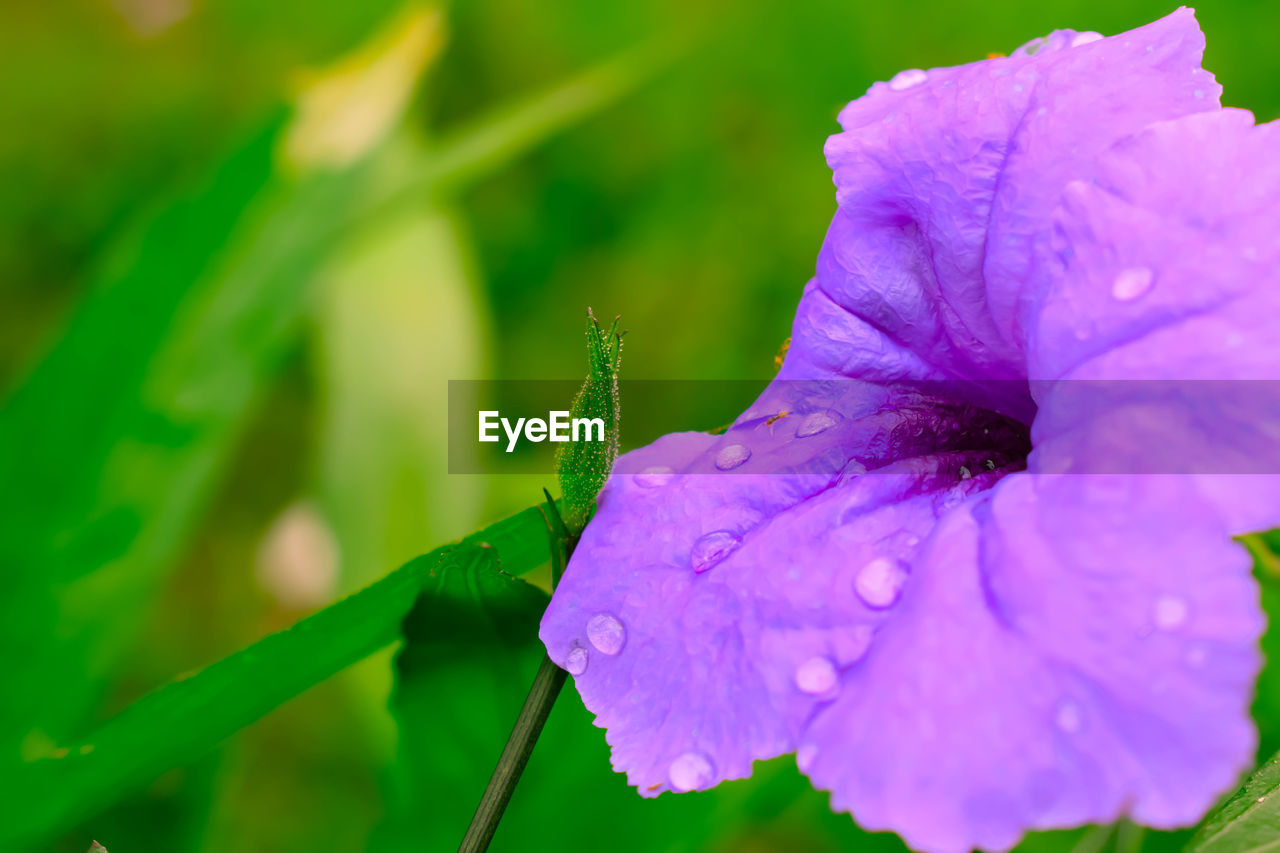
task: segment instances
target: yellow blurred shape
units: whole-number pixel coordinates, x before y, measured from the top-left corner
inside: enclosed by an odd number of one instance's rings
[[[287,166],[296,170],[346,167],[367,154],[384,139],[400,118],[422,73],[441,52],[446,38],[443,13],[438,9],[410,5],[370,39],[326,69],[304,73],[295,94],[296,116],[282,138],[280,155]]]

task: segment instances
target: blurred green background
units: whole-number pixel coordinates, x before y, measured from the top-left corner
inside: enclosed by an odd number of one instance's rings
[[[6,663],[0,730],[4,760],[32,761],[176,675],[197,669],[375,580],[413,556],[535,502],[549,475],[447,476],[444,385],[448,379],[568,379],[583,375],[583,309],[624,316],[626,378],[752,378],[768,376],[835,203],[821,148],[840,106],[898,70],[978,60],[1061,26],[1115,33],[1172,11],[1157,3],[731,3],[472,0],[438,8],[390,1],[99,0],[53,4],[7,3],[0,11],[0,488],[0,650]],[[392,656],[385,651],[288,703],[194,764],[174,769],[100,814],[61,828],[34,849],[84,851],[95,837],[114,852],[448,849],[460,836],[536,663],[536,647],[495,668],[445,646],[431,678],[400,691],[401,730],[387,710]],[[641,802],[608,768],[602,734],[567,690],[495,844],[498,849],[773,850],[901,849],[893,838],[863,836],[781,760],[712,793]],[[1198,11],[1225,100],[1270,121],[1280,110],[1280,6],[1237,1]],[[1129,853],[1178,842],[1124,827],[1034,837],[1028,847],[1091,853],[1105,843]],[[1266,751],[1280,746],[1280,680],[1268,669],[1257,706]],[[691,408],[686,423],[710,427],[735,415]],[[622,432],[644,432],[646,412],[626,409]],[[1256,541],[1264,582],[1276,565]]]

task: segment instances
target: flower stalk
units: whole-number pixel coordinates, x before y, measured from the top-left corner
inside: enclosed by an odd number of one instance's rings
[[[541,509],[548,532],[553,589],[558,582],[584,528],[595,509],[595,499],[608,477],[618,453],[620,405],[617,378],[623,333],[617,331],[618,317],[606,333],[588,308],[587,338],[588,375],[571,406],[571,417],[601,418],[605,425],[604,441],[581,440],[565,445],[557,455],[557,475],[563,496],[559,505],[544,488],[546,501]],[[458,851],[462,853],[481,853],[487,849],[568,674],[544,654],[528,695]]]

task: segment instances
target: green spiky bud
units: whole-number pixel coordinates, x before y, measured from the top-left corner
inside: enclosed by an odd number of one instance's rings
[[[557,475],[561,490],[564,522],[570,534],[577,537],[595,511],[595,499],[608,478],[619,449],[620,404],[618,378],[623,332],[618,331],[619,318],[615,318],[609,330],[605,332],[589,308],[586,331],[588,371],[585,382],[573,400],[570,410],[571,419],[600,419],[604,423],[603,440],[598,440],[598,433],[588,429],[576,440],[561,445],[556,456]]]

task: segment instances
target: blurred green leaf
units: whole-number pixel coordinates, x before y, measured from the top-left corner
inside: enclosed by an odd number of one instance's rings
[[[447,383],[435,377],[481,378],[489,339],[485,325],[488,309],[469,254],[465,225],[455,212],[425,201],[356,229],[340,243],[318,281],[311,352],[317,384],[324,389],[319,405],[313,476],[316,501],[337,539],[340,590],[357,589],[416,554],[476,527],[486,484],[480,477],[448,477]],[[385,706],[392,675],[389,657],[375,655],[343,674],[340,680],[351,700],[351,737],[386,755],[394,741],[394,726]],[[382,183],[398,181],[421,156],[420,146],[406,138],[398,159],[402,163],[378,176]]]
[[[440,592],[439,576],[460,553],[482,552],[512,575],[528,572],[547,560],[545,523],[537,508],[528,509],[467,538],[461,546],[447,546],[414,560],[372,586],[189,677],[180,679],[145,697],[81,741],[5,775],[6,788],[0,797],[0,849],[39,837],[43,833],[86,814],[170,768],[190,762],[218,742],[299,693],[399,638],[400,624],[421,591]]]
[[[0,443],[14,451],[0,455],[0,566],[0,655],[14,662],[0,705],[0,742],[11,748],[36,725],[56,740],[78,719],[104,672],[129,644],[141,605],[179,549],[209,495],[259,386],[293,334],[307,281],[318,259],[313,234],[330,228],[333,208],[347,204],[360,181],[358,170],[287,180],[273,173],[273,146],[282,123],[278,118],[218,170],[196,195],[169,208],[113,253],[60,341],[0,412]]]
[[[376,228],[362,229],[339,246],[319,281],[313,353],[318,379],[323,388],[315,462],[318,497],[341,545],[343,588],[360,588],[382,572],[441,541],[474,528],[484,482],[480,477],[447,477],[448,388],[444,378],[481,378],[488,339],[484,299],[468,252],[465,225],[453,211],[425,204],[379,220]],[[416,163],[416,145],[405,153]]]
[[[1208,817],[1186,849],[1190,853],[1253,853],[1280,848],[1280,754],[1273,757],[1254,774],[1237,793]]]
[[[359,218],[387,214],[387,204],[362,202],[380,163],[381,150],[346,170],[288,174],[274,160],[285,125],[283,114],[272,121],[189,197],[165,209],[112,253],[64,335],[0,413],[0,443],[14,451],[0,456],[0,566],[0,656],[13,662],[0,697],[0,760],[41,755],[48,743],[65,740],[93,703],[107,673],[131,643],[140,614],[206,506],[255,399],[296,336],[309,287],[337,235]],[[416,177],[391,205],[479,176],[628,90],[644,76],[636,60],[624,59],[601,67],[479,124],[428,156]]]
[[[413,178],[371,200],[370,206],[393,206],[428,194],[456,188],[495,172],[538,143],[587,118],[625,96],[681,55],[685,43],[675,40],[645,44],[601,64],[562,83],[492,111],[445,135],[421,162]]]

